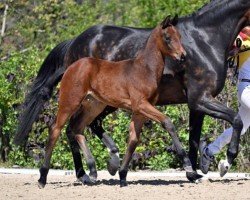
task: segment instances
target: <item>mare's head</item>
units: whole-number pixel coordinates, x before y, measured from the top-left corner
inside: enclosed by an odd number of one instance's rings
[[[175,61],[176,60],[180,62],[184,62],[185,61],[186,53],[181,43],[181,36],[177,29],[176,30],[175,26],[178,22],[178,16],[175,16],[172,20],[170,16],[167,16],[159,26],[157,27],[158,31],[158,36],[157,43],[163,55],[172,57]]]

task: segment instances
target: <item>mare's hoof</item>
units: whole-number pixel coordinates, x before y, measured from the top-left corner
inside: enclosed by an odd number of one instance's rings
[[[221,160],[219,163],[218,168],[220,173],[220,177],[223,177],[229,170],[231,166],[227,160]]]
[[[91,185],[94,183],[90,180],[92,179],[86,174],[85,174],[81,177],[77,179],[81,182],[83,183],[81,184],[87,185]]]
[[[203,176],[199,174],[195,171],[191,172],[186,172],[186,176],[189,181],[194,183],[198,183],[202,182],[202,180]]]
[[[38,181],[38,185],[39,189],[43,189],[44,188],[46,184],[42,183],[43,182]]]
[[[124,187],[128,186],[127,182],[125,181],[127,180],[120,180],[120,187]]]
[[[118,154],[114,154],[110,156],[112,157],[108,160],[107,165],[107,169],[109,173],[113,176],[115,175],[119,168],[120,164],[120,162]]]

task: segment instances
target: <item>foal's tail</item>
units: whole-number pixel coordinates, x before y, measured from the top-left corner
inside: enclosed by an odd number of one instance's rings
[[[44,61],[32,86],[29,92],[26,96],[25,101],[23,105],[24,106],[23,111],[19,119],[19,123],[15,137],[13,142],[17,145],[20,145],[25,142],[28,138],[29,132],[31,131],[33,123],[36,121],[43,108],[43,104],[51,98],[53,91],[55,87],[60,81],[65,70],[64,65],[64,58],[67,51],[70,45],[71,41],[64,41],[55,47],[49,54]]]

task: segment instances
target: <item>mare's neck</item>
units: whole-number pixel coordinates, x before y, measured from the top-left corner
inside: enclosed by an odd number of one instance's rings
[[[159,35],[159,27],[158,27],[153,30],[148,39],[145,47],[139,54],[136,58],[135,60],[139,62],[137,63],[140,63],[140,67],[146,68],[150,70],[151,74],[157,76],[158,78],[161,77],[162,74],[164,69],[165,61],[165,56],[162,52],[157,41],[160,40],[156,37]]]

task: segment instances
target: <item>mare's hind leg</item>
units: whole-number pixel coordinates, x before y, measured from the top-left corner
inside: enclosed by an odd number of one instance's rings
[[[111,175],[115,175],[118,169],[120,164],[119,151],[119,150],[117,146],[109,135],[105,133],[105,131],[102,126],[102,122],[105,117],[109,114],[115,111],[118,108],[107,106],[101,114],[99,114],[89,126],[90,126],[91,130],[94,134],[98,136],[98,137],[104,144],[108,149],[110,157],[109,161],[108,159],[107,168],[108,170]]]

